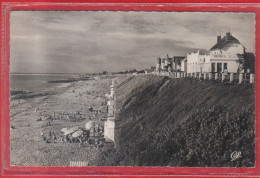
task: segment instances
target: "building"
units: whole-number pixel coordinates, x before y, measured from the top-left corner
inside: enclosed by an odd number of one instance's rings
[[[173,61],[172,63],[173,58],[170,58],[168,55],[168,53],[166,58],[159,58],[161,57],[157,58],[156,72],[172,72],[173,68],[172,65],[173,67]]]
[[[209,52],[210,58],[211,67],[210,68],[210,72],[216,72],[220,73],[225,72],[232,73],[236,73],[238,72],[239,64],[239,56],[243,56],[245,51],[245,47],[234,37],[232,36],[230,32],[228,32],[222,39],[221,36],[217,36],[217,43],[211,48]]]
[[[215,45],[206,53],[202,54],[199,50],[196,52],[188,53],[186,57],[184,56],[175,56],[169,59],[168,53],[166,58],[157,58],[156,72],[160,73],[160,72],[164,73],[181,72],[180,75],[186,76],[187,73],[190,76],[198,76],[199,73],[203,74],[212,73],[241,73],[245,72],[250,73],[255,73],[255,54],[246,52],[245,47],[229,32],[223,37],[217,35],[217,40]]]
[[[160,72],[161,66],[161,58],[159,58],[161,57],[157,58],[156,71],[159,72]]]
[[[185,58],[181,60],[181,72],[185,72],[183,73],[187,74],[187,59],[185,56]]]
[[[207,54],[200,54],[200,53],[199,49],[196,53],[187,54],[187,73],[189,74],[204,73],[236,73],[239,71],[240,65],[240,59],[242,59],[245,55],[245,48],[236,38],[232,36],[230,32],[228,32],[222,39],[221,36],[217,36],[217,43],[211,48]]]
[[[200,53],[199,49],[197,52],[192,52],[191,54],[187,54],[187,73],[191,75],[197,73],[206,73],[210,72],[210,55],[206,54],[200,54]]]
[[[172,67],[174,71],[181,71],[181,61],[187,57],[183,56],[174,56],[173,59]]]

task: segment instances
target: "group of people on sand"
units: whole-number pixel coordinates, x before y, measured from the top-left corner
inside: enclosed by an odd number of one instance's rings
[[[102,147],[103,145],[102,139],[98,138],[103,135],[104,129],[104,127],[100,125],[102,124],[97,123],[99,124],[94,124],[89,128],[78,128],[80,127],[65,128],[61,129],[61,135],[57,136],[57,135],[58,134],[51,131],[50,130],[47,134],[41,133],[42,139],[47,143],[67,142],[74,143],[78,143],[83,144],[83,143],[91,145],[93,145],[96,147]],[[92,121],[90,121],[91,123],[95,123]]]

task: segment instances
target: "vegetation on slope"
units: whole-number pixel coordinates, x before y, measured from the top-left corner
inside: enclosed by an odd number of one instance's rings
[[[255,165],[255,94],[254,86],[250,85],[239,85],[209,81],[201,81],[194,79],[183,78],[181,79],[173,79],[166,77],[145,75],[147,76],[140,76],[130,77],[119,84],[117,90],[117,104],[121,111],[119,116],[121,120],[120,142],[121,146],[121,150],[108,150],[104,156],[106,160],[106,165],[117,166],[191,166],[198,167],[202,166],[217,167],[250,167]],[[241,157],[231,162],[230,154],[235,151],[241,151]]]

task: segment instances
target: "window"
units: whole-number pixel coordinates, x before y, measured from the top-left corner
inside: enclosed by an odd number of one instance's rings
[[[218,73],[222,72],[222,63],[217,63],[217,71]]]
[[[224,71],[227,70],[227,65],[229,64],[225,63],[224,64]]]
[[[212,66],[211,71],[214,72],[215,72],[215,63],[212,63]]]

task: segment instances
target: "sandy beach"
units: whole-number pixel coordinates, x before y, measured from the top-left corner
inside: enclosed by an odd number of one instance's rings
[[[10,149],[10,159],[11,165],[22,166],[69,166],[70,161],[87,161],[89,166],[101,164],[102,160],[99,155],[102,149],[91,146],[80,146],[79,143],[74,143],[55,141],[47,143],[42,139],[42,133],[48,137],[49,132],[54,133],[57,138],[63,134],[59,131],[63,128],[78,127],[84,127],[87,121],[92,120],[103,125],[101,109],[102,109],[102,104],[106,101],[105,94],[109,92],[109,87],[111,83],[113,76],[98,76],[93,80],[89,80],[73,82],[60,85],[60,87],[55,88],[53,92],[48,94],[35,97],[31,97],[22,99],[11,99],[11,103],[10,140],[11,144]],[[95,112],[88,112],[91,106]]]

